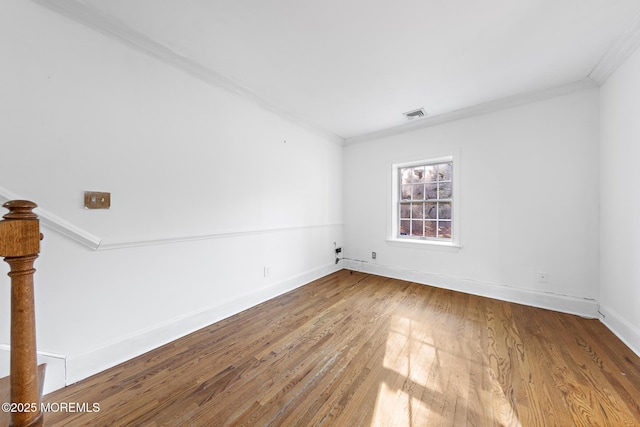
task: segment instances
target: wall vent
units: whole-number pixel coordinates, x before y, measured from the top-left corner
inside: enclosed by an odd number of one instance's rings
[[[418,109],[414,110],[404,113],[404,116],[409,120],[413,120],[421,118],[426,117],[426,114],[423,108]]]

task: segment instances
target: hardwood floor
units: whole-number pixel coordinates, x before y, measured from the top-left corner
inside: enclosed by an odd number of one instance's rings
[[[640,360],[598,321],[381,277],[343,270],[196,332],[188,336],[45,397],[45,403],[99,403],[99,413],[45,413],[45,426],[222,426],[227,425],[278,426],[640,426]]]

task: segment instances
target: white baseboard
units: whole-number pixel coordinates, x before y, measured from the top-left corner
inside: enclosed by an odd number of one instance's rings
[[[64,356],[50,353],[38,352],[37,357],[37,363],[41,364],[45,363],[47,365],[46,370],[43,391],[45,394],[65,386],[66,366]],[[10,363],[10,346],[5,344],[0,344],[0,378],[4,377],[9,375]]]
[[[592,318],[598,318],[598,304],[596,300],[543,292],[539,292],[467,279],[430,274],[425,272],[402,269],[365,262],[345,260],[344,268],[373,274],[432,286],[505,301],[521,304]]]
[[[66,386],[76,382],[135,357],[244,310],[339,270],[341,266],[331,264],[307,272],[302,274],[226,300],[220,301],[215,304],[171,320],[112,342],[83,354],[68,357],[66,368]]]
[[[600,321],[610,330],[638,356],[640,357],[640,330],[626,320],[613,310],[605,305],[600,305]]]
[[[38,363],[48,363],[45,384],[45,394],[88,377],[239,312],[310,282],[344,268],[453,290],[592,318],[598,318],[633,351],[640,356],[640,331],[611,309],[605,306],[599,308],[602,316],[598,316],[598,304],[592,300],[561,295],[542,293],[468,280],[464,280],[366,263],[344,260],[338,265],[329,265],[312,270],[297,276],[221,302],[163,323],[80,355],[69,357],[47,353],[38,353]],[[0,377],[8,375],[9,361],[9,346],[0,344]]]

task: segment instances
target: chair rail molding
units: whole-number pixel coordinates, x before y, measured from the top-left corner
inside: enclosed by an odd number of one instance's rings
[[[45,209],[40,207],[36,208],[38,216],[42,225],[56,232],[93,250],[97,250],[102,242],[101,238],[85,230],[78,227],[50,212]],[[23,198],[0,186],[0,204],[11,200],[23,199]]]
[[[292,232],[315,229],[342,227],[344,223],[333,223],[278,227],[258,229],[237,230],[191,235],[184,235],[162,236],[151,238],[129,239],[104,239],[81,228],[40,207],[36,208],[38,216],[42,225],[94,251],[113,250],[134,247],[159,245],[194,241],[216,239],[241,237],[255,235]],[[23,198],[0,186],[0,204],[10,200],[22,199]]]

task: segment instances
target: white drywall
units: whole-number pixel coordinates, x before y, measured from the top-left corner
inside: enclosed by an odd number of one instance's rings
[[[66,360],[66,382],[74,381],[335,270],[332,242],[342,240],[342,147],[286,120],[229,91],[209,85],[188,74],[33,3],[20,0],[7,0],[0,3],[0,49],[4,57],[0,73],[0,137],[3,161],[0,170],[0,187],[39,204],[43,209],[115,249],[93,251],[43,226],[45,237],[36,267],[37,340],[39,350]],[[8,268],[1,262],[0,271],[2,318],[0,344],[8,344]],[[85,210],[82,206],[84,190],[111,191],[111,210]],[[264,266],[269,267],[269,277],[264,277]]]
[[[603,322],[624,340],[636,353],[640,354],[640,199],[639,195],[640,169],[640,51],[636,51],[607,81],[601,88],[601,148],[600,152],[601,184],[601,256],[600,294]]]
[[[444,287],[595,317],[597,313],[598,283],[598,202],[599,198],[598,163],[598,89],[590,89],[509,109],[361,143],[349,144],[345,148],[345,256],[363,262],[353,262],[352,267],[375,273],[409,279]],[[460,249],[399,244],[387,241],[391,211],[391,164],[451,155],[458,155],[460,172]],[[548,283],[538,282],[538,272],[548,273]],[[377,259],[371,259],[371,251],[377,252]]]
[[[45,226],[36,280],[38,342],[42,358],[54,361],[47,391],[77,380],[335,270],[340,266],[593,317],[600,301],[603,321],[636,351],[640,351],[639,282],[638,256],[640,233],[636,225],[640,203],[634,199],[640,130],[638,123],[640,54],[633,55],[600,90],[593,89],[409,132],[350,144],[345,148],[297,126],[235,94],[208,84],[30,2],[9,0],[0,3],[0,49],[6,59],[0,69],[0,142],[3,154],[0,188],[40,204],[50,214],[100,242],[95,252]],[[391,207],[391,164],[456,154],[460,171],[460,249],[418,246],[387,242]],[[8,337],[8,267],[0,262],[0,363],[5,366]],[[82,191],[111,191],[113,207],[107,211],[82,210]],[[332,242],[344,243],[344,256],[353,260],[334,266]],[[539,272],[547,273],[548,283],[538,282]],[[343,242],[342,206],[346,212]]]

